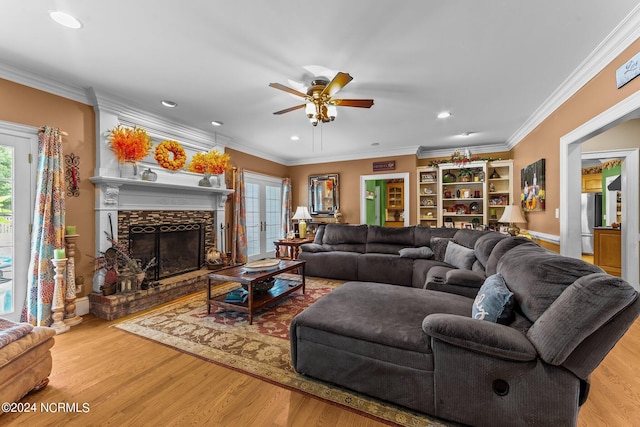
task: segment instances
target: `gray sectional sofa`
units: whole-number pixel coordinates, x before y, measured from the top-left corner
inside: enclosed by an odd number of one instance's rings
[[[315,244],[333,246],[302,251],[301,258],[306,259],[308,274],[350,280],[296,316],[290,327],[292,365],[297,372],[440,418],[475,426],[572,426],[576,424],[579,408],[588,396],[589,376],[640,314],[640,300],[636,291],[623,280],[606,274],[599,267],[546,250],[528,239],[477,232],[440,236],[441,229],[430,229],[429,248],[437,253],[440,238],[467,248],[472,245],[475,258],[468,269],[427,258],[413,258],[411,268],[399,253],[391,253],[391,245],[397,245],[396,237],[411,235],[411,230],[392,231],[385,237],[380,237],[386,230],[376,230],[363,241],[365,228],[356,225],[349,243],[336,243],[325,236]],[[418,227],[410,227],[413,231],[413,249],[425,247],[415,236],[426,231]],[[476,280],[484,281],[480,287],[475,286]],[[316,264],[316,258],[327,264]]]

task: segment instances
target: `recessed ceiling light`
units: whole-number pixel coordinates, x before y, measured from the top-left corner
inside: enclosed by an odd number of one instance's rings
[[[452,114],[452,113],[448,111],[445,111],[438,113],[437,118],[442,119],[450,117]]]
[[[222,126],[223,124],[223,122],[219,121],[213,121],[210,123],[214,126],[219,127],[217,126]]]
[[[296,135],[292,135],[290,139],[293,141],[297,141],[301,138],[300,137]]]
[[[161,101],[161,103],[162,105],[168,108],[175,108],[177,105],[177,103],[173,101],[168,100],[165,100]]]
[[[469,137],[475,134],[475,132],[465,132],[460,135],[464,137]]]
[[[78,19],[71,15],[67,13],[59,11],[50,11],[49,14],[52,19],[59,24],[65,27],[73,29],[78,29],[82,27],[82,23]]]

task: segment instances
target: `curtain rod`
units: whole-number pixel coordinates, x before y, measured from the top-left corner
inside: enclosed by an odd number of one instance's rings
[[[64,131],[60,130],[60,134],[63,136],[68,136],[68,133]],[[41,126],[39,129],[39,131],[44,131],[45,126]]]

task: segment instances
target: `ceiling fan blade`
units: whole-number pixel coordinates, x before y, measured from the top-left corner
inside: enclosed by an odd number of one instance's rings
[[[350,82],[353,78],[348,73],[338,72],[328,85],[323,89],[322,95],[328,95],[330,98]]]
[[[338,106],[345,107],[349,107],[370,108],[374,103],[374,99],[330,99],[329,103]]]
[[[275,115],[278,115],[286,113],[300,109],[305,108],[306,104],[302,104],[297,106],[292,107],[282,110],[272,113]]]
[[[278,83],[270,83],[269,85],[270,87],[278,89],[301,97],[306,98],[309,96],[296,90],[283,85]]]

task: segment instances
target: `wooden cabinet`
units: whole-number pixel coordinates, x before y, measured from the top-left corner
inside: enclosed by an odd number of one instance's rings
[[[389,182],[386,187],[386,202],[385,225],[389,227],[400,227],[404,225],[404,183]]]
[[[608,228],[602,228],[596,227],[594,230],[594,263],[599,266],[608,273],[615,276],[621,277],[621,233],[620,229]]]
[[[602,192],[602,173],[597,173],[595,174],[582,174],[582,193],[595,192]]]
[[[417,187],[418,224],[428,227],[431,226],[433,227],[438,226],[438,205],[437,201],[438,189],[438,169],[435,167],[419,167],[417,170]]]
[[[404,202],[403,195],[404,185],[400,183],[391,183],[387,185],[387,209],[403,209]]]

